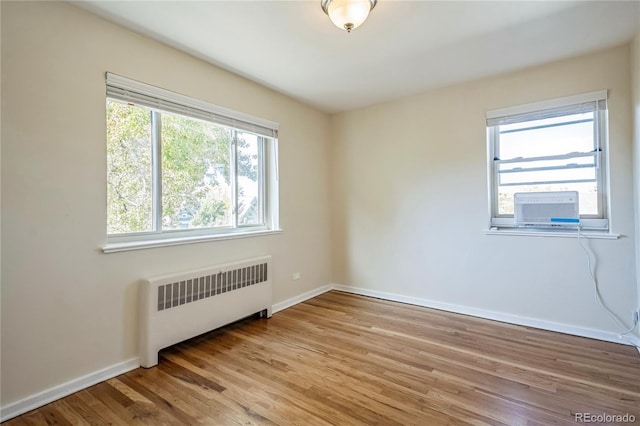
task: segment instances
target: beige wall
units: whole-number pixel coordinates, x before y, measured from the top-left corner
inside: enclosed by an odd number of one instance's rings
[[[619,240],[588,240],[598,259],[597,271],[603,297],[628,323],[637,298],[634,251],[634,224],[631,151],[632,142],[629,45],[586,56],[433,91],[387,103],[332,116],[333,262],[333,279],[335,283],[444,303],[604,332],[616,331],[616,327],[595,303],[584,255],[575,238],[552,238],[485,235],[488,219],[485,111],[493,109],[609,88],[611,198],[613,231],[624,236]]]
[[[632,108],[634,128],[633,145],[633,151],[634,173],[633,177],[635,197],[634,196],[636,235],[636,270],[637,278],[638,306],[640,309],[640,13],[637,21],[639,29],[631,46],[632,68]],[[640,334],[640,330],[636,331]]]
[[[0,225],[2,221],[1,217],[2,207],[1,209],[2,202],[1,193],[2,183],[1,185],[2,168],[1,166],[2,162],[1,158],[2,144],[2,134],[1,125],[2,121],[1,116],[2,106],[0,102]],[[2,268],[2,254],[1,249],[2,245],[1,230],[2,227],[0,226],[0,310],[2,305],[2,276],[1,272]],[[1,342],[2,332],[2,324],[1,311],[0,314],[0,388],[1,390],[2,376],[2,368],[1,370],[2,360]],[[1,29],[2,27],[1,23],[2,21],[2,4],[0,1],[0,51],[1,53],[2,33]],[[1,93],[2,81],[2,59],[0,53],[0,99],[2,99]],[[1,398],[1,391],[0,396]]]
[[[433,91],[332,117],[215,67],[99,19],[64,3],[1,2],[2,80],[1,235],[1,399],[4,405],[137,356],[136,285],[141,278],[264,254],[274,255],[274,302],[280,302],[331,282],[605,331],[615,330],[610,321],[595,305],[584,258],[574,239],[486,236],[483,231],[487,228],[485,110],[606,88],[610,90],[611,197],[613,230],[625,236],[619,240],[590,240],[588,244],[598,256],[598,271],[605,300],[627,320],[636,298],[632,166],[640,171],[640,155],[631,156],[633,142],[640,148],[638,80],[640,73],[638,42],[633,47],[633,68],[628,46],[510,74]],[[108,254],[98,250],[105,243],[106,191],[104,72],[109,71],[280,123],[280,187],[282,235]],[[631,85],[633,74],[636,135],[632,138]],[[302,273],[301,281],[291,281],[293,271]]]
[[[251,82],[97,18],[66,3],[2,2],[2,189],[2,307],[1,398],[3,406],[27,396],[137,356],[136,285],[141,278],[267,254],[273,255],[274,304],[330,283],[328,182],[328,116]],[[280,123],[280,189],[282,234],[270,236],[107,254],[100,251],[106,240],[105,70]],[[301,272],[301,281],[292,281],[292,272]]]

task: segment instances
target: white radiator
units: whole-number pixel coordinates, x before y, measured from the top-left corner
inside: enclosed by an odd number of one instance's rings
[[[161,349],[259,312],[266,317],[271,317],[272,305],[271,256],[267,256],[233,263],[146,280],[141,287],[140,302],[140,363],[142,367],[148,368],[158,364],[158,353]]]

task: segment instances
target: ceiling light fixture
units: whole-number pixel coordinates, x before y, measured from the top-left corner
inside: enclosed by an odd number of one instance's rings
[[[375,7],[377,0],[321,0],[321,6],[323,10],[329,17],[332,22],[339,28],[344,29],[349,33],[354,29],[360,26],[367,18],[371,10]]]

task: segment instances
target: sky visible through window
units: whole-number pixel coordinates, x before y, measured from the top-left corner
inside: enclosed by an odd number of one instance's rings
[[[500,134],[498,158],[502,160],[522,160],[499,164],[498,204],[498,214],[505,215],[513,214],[513,194],[517,192],[535,192],[577,190],[580,194],[580,213],[584,215],[598,214],[596,172],[596,155],[587,153],[594,153],[594,113],[590,112],[503,125],[499,127]],[[566,182],[568,181],[589,181],[587,182]]]

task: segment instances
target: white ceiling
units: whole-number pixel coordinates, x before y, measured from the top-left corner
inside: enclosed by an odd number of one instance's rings
[[[320,0],[260,1],[81,1],[74,4],[110,20],[328,112],[348,110],[463,81],[522,68],[621,44],[631,40],[638,26],[640,10],[638,1],[418,1],[380,0],[364,25],[348,34],[334,26],[320,8]]]

